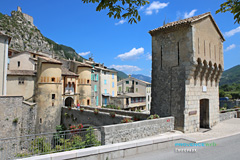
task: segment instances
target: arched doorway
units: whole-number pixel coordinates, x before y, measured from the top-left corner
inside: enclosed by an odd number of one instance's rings
[[[200,102],[200,128],[209,128],[209,99],[201,99]]]
[[[73,98],[69,97],[65,99],[65,106],[71,106],[75,103],[74,102]]]

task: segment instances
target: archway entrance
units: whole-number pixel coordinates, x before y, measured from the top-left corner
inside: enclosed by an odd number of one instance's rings
[[[65,99],[65,106],[71,106],[75,103],[74,102],[73,98],[69,97]]]
[[[209,128],[209,99],[201,99],[200,102],[200,128]]]

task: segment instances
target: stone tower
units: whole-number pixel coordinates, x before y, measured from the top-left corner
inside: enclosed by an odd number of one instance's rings
[[[175,129],[185,132],[194,132],[199,130],[199,128],[210,128],[214,125],[219,122],[219,82],[223,69],[223,41],[225,40],[213,18],[209,12],[201,15],[170,23],[156,29],[149,31],[152,37],[152,103],[151,114],[158,114],[163,117],[171,115],[175,117]]]
[[[37,112],[36,127],[36,133],[56,132],[56,125],[60,125],[61,109],[63,105],[62,97],[61,68],[62,63],[56,60],[50,58],[42,57],[38,57],[37,68],[36,93],[35,91],[36,101],[36,102],[38,106]]]

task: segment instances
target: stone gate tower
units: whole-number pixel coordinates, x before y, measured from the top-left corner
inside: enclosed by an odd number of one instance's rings
[[[152,103],[151,114],[158,114],[163,117],[171,115],[175,117],[175,129],[185,132],[194,132],[199,130],[199,128],[210,128],[214,125],[219,122],[219,82],[223,69],[223,41],[225,40],[213,18],[209,12],[201,15],[170,23],[156,29],[149,31],[152,37]]]

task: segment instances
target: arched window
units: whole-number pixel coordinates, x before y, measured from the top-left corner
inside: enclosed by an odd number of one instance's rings
[[[90,105],[90,100],[88,98],[87,103],[87,105]]]

